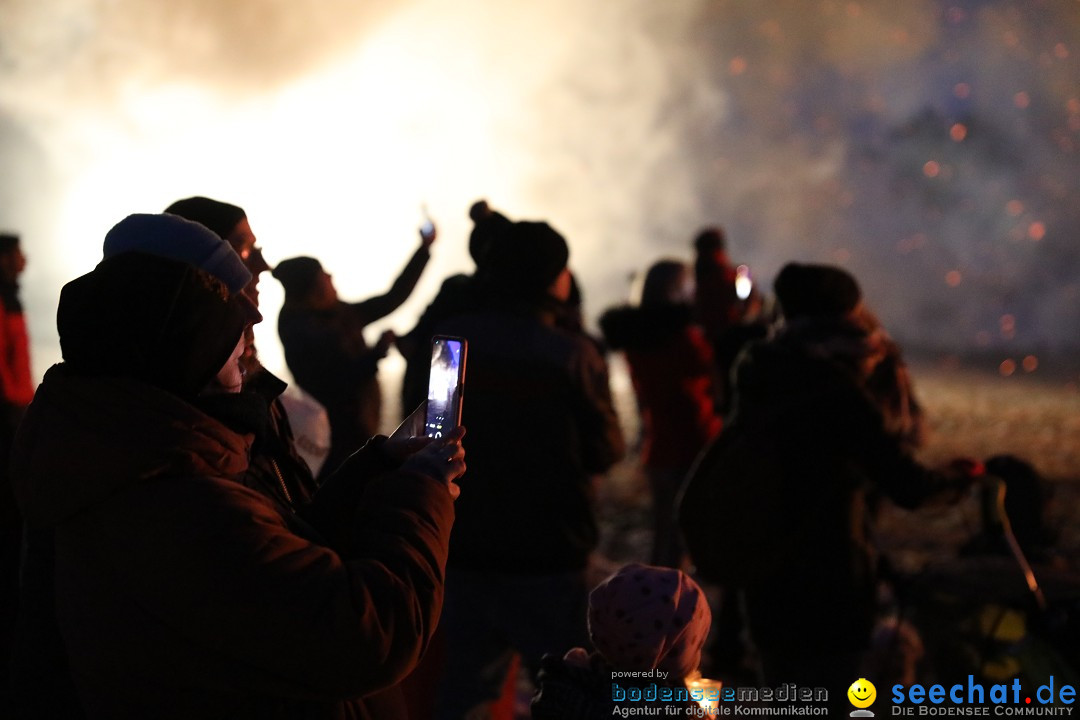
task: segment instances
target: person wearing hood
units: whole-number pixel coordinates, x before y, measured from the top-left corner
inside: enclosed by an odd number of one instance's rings
[[[748,345],[735,369],[734,405],[723,430],[699,460],[687,481],[679,506],[679,522],[701,577],[742,591],[749,630],[758,653],[766,686],[786,681],[809,687],[843,687],[857,676],[861,656],[868,646],[876,611],[877,557],[867,496],[878,491],[903,508],[914,508],[931,500],[956,500],[981,470],[978,463],[961,460],[940,471],[924,467],[912,457],[908,444],[888,427],[879,406],[864,384],[879,355],[860,318],[863,293],[854,277],[840,267],[788,263],[773,282],[785,322],[772,338]],[[830,691],[832,713],[847,712],[846,698]]]
[[[674,260],[661,260],[650,267],[645,277],[639,305],[611,308],[600,317],[600,325],[609,348],[625,353],[641,419],[641,462],[651,488],[654,537],[652,560],[654,564],[679,568],[683,559],[683,552],[674,515],[676,493],[697,455],[720,430],[721,422],[714,408],[714,370],[712,350],[701,326],[693,320],[693,276],[687,264]]]
[[[538,679],[538,690],[531,703],[532,720],[601,720],[625,713],[695,717],[700,706],[692,700],[686,681],[698,675],[703,646],[710,630],[711,612],[703,589],[682,570],[632,563],[620,569],[591,590],[588,603],[588,630],[594,653],[580,647],[572,649],[561,658],[553,654],[544,657]],[[638,698],[627,702],[627,693]]]
[[[406,437],[376,438],[319,491],[302,524],[285,518],[272,501],[237,481],[248,468],[257,404],[241,392],[244,331],[259,315],[242,291],[251,276],[221,239],[200,225],[169,215],[132,215],[109,233],[162,233],[204,248],[223,245],[229,252],[212,252],[197,264],[136,251],[117,252],[62,289],[57,318],[63,361],[48,371],[18,433],[12,467],[15,492],[28,523],[55,532],[55,611],[82,706],[87,718],[386,718],[363,704],[363,696],[394,684],[413,667],[431,635],[441,605],[443,569],[457,488],[452,481],[464,471],[461,428],[441,443]],[[221,275],[241,280],[226,285]]]

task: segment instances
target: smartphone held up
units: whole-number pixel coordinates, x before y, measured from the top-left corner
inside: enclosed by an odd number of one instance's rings
[[[432,353],[429,374],[427,408],[425,422],[425,433],[428,437],[439,438],[460,424],[462,407],[464,379],[467,351],[467,342],[464,338],[447,336],[435,336],[432,340]]]

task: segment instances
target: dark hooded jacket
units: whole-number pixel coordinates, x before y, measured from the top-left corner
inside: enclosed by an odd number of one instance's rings
[[[553,312],[508,308],[458,316],[440,326],[439,333],[468,338],[467,374],[462,423],[470,429],[464,444],[471,461],[462,480],[450,563],[455,568],[504,573],[542,574],[582,570],[599,537],[591,505],[591,476],[608,470],[624,453],[624,443],[610,396],[606,364],[591,340],[556,328]]]
[[[642,463],[647,467],[686,471],[708,441],[719,432],[721,422],[714,409],[713,396],[713,353],[701,328],[692,321],[692,309],[686,305],[658,305],[639,307],[624,306],[610,310],[600,317],[600,325],[610,349],[625,351],[642,421]]]
[[[858,649],[866,644],[875,608],[876,559],[866,502],[868,491],[879,491],[903,507],[912,508],[936,493],[960,486],[964,482],[919,466],[896,435],[887,431],[877,405],[860,384],[864,332],[842,319],[823,319],[791,326],[770,341],[751,344],[737,367],[735,402],[729,422],[692,471],[680,507],[680,523],[701,576],[744,588],[754,639],[760,646],[790,645],[793,637],[811,648],[817,642],[833,648]]]
[[[66,334],[60,326],[64,353],[80,360],[49,370],[19,432],[13,467],[17,497],[30,525],[55,529],[56,613],[80,697],[88,718],[392,718],[357,698],[393,685],[413,667],[428,642],[441,606],[443,569],[454,509],[441,482],[372,460],[377,450],[361,454],[343,468],[343,482],[327,484],[328,502],[309,516],[312,532],[302,533],[265,496],[237,482],[247,469],[252,434],[242,431],[234,415],[219,419],[198,406],[199,400],[144,378],[134,357],[127,367],[87,361],[102,354],[80,344],[93,342],[89,333]],[[94,293],[61,298],[61,316],[88,322],[101,310],[119,311]],[[159,275],[143,291],[162,284],[179,298],[200,273],[190,268]],[[193,361],[190,351],[191,372],[164,373],[164,377],[202,378],[214,360]],[[163,306],[182,312],[184,303]],[[161,323],[176,328],[169,314]],[[365,474],[369,482],[349,482]]]

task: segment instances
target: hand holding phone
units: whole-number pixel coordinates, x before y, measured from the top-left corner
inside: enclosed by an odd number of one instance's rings
[[[746,300],[750,297],[752,290],[752,279],[749,267],[746,265],[739,265],[736,270],[735,287],[737,297],[741,300]]]
[[[437,230],[435,225],[428,213],[426,205],[421,205],[421,214],[423,219],[419,229],[422,242],[425,246],[430,246],[436,238],[437,234]]]
[[[432,340],[432,351],[429,378],[427,409],[425,421],[425,433],[428,437],[440,438],[461,424],[462,401],[467,351],[467,342],[464,338],[447,336],[435,336]]]

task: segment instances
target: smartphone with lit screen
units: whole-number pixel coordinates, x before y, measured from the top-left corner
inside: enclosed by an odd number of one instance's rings
[[[750,297],[752,290],[752,279],[749,267],[746,265],[739,265],[736,270],[735,287],[737,297],[741,300],[746,300]]]
[[[461,418],[467,350],[467,342],[464,338],[438,335],[432,338],[432,350],[429,374],[427,407],[425,422],[425,433],[428,437],[439,438],[460,424]]]

